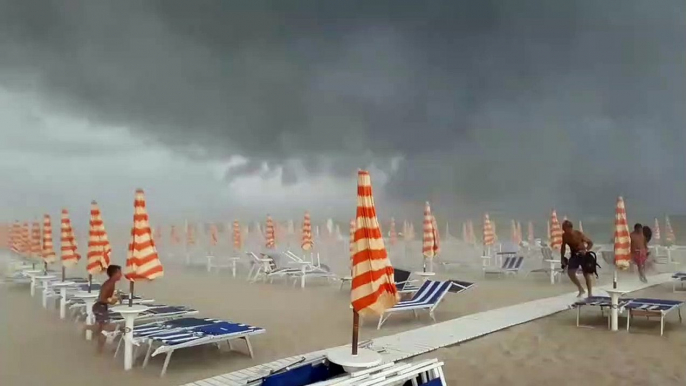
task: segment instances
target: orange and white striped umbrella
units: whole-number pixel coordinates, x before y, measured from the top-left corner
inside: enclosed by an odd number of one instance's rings
[[[391,245],[396,245],[398,240],[396,229],[395,219],[392,217],[390,222],[389,231],[389,240]]]
[[[431,259],[437,255],[439,249],[436,236],[437,232],[434,225],[435,221],[431,212],[430,202],[426,201],[425,205],[423,227],[423,245],[422,250],[423,256],[427,259]]]
[[[352,258],[354,250],[354,246],[355,226],[355,221],[353,218],[350,222],[349,227],[349,249],[351,261],[352,263]]]
[[[77,250],[77,244],[69,216],[69,213],[67,209],[62,209],[61,218],[61,258],[63,267],[72,267],[77,264],[81,257]]]
[[[30,228],[28,222],[23,222],[21,229],[21,253],[23,257],[29,258],[31,253],[30,236]]]
[[[31,228],[30,253],[31,257],[35,259],[41,259],[42,254],[41,241],[41,233],[40,222],[36,221],[32,223]]]
[[[195,237],[195,232],[194,225],[187,223],[186,224],[186,245],[195,245],[196,240]]]
[[[383,239],[376,214],[370,175],[367,171],[358,171],[357,208],[355,223],[354,242],[352,253],[352,266],[351,303],[354,310],[361,315],[382,315],[386,309],[393,307],[398,302],[399,297],[394,280],[394,270],[388,258]]]
[[[304,218],[302,226],[302,231],[301,248],[306,251],[307,251],[313,248],[312,230],[311,225],[311,220],[309,212],[305,212]]]
[[[584,232],[583,229],[583,225],[581,220],[579,220],[578,227],[579,227],[578,230],[583,233]]]
[[[495,242],[495,237],[493,228],[493,224],[490,219],[488,213],[484,214],[483,227],[483,246],[492,246]]]
[[[623,270],[629,268],[631,257],[631,242],[626,212],[625,204],[623,198],[620,196],[617,200],[615,212],[614,250],[616,267]]]
[[[528,224],[528,235],[527,239],[530,246],[533,246],[534,244],[535,237],[534,236],[534,231],[533,222],[529,221]]]
[[[216,246],[218,242],[218,230],[216,224],[212,223],[214,224],[210,224],[209,230],[210,236],[210,245],[212,246]]]
[[[49,214],[45,214],[43,224],[43,232],[42,255],[43,259],[45,263],[51,264],[56,261],[56,254],[54,250],[53,241],[52,231],[51,218]]]
[[[11,240],[10,236],[11,232],[11,226],[8,224],[4,224],[0,225],[0,240],[2,247],[6,247],[8,250],[11,249]]]
[[[435,216],[432,215],[432,224],[435,234],[434,233],[435,245],[435,254],[437,257],[440,253],[440,243],[441,239],[440,234]]]
[[[172,246],[173,245],[178,245],[181,243],[181,239],[177,229],[175,225],[171,225],[170,238]]]
[[[493,232],[494,243],[499,241],[499,240],[496,227],[496,223],[493,219],[491,222],[492,233]]]
[[[91,201],[90,222],[88,246],[87,261],[87,270],[90,275],[95,275],[105,271],[110,264],[112,251],[111,247],[99,207],[96,201]]]
[[[666,242],[671,244],[675,242],[675,234],[671,225],[670,219],[667,215],[665,218],[665,231],[666,235],[665,236],[665,240]]]
[[[661,237],[660,230],[659,222],[657,218],[655,218],[654,223],[654,230],[653,237],[656,241],[660,241]]]
[[[517,244],[521,244],[523,240],[523,236],[522,231],[521,222],[517,222]]]
[[[556,250],[561,250],[563,232],[555,210],[553,210],[551,214],[550,225],[550,243],[551,249]]]
[[[164,275],[163,267],[159,259],[153,239],[148,216],[144,191],[139,188],[135,194],[134,206],[133,225],[127,256],[126,265],[126,278],[131,281],[148,280],[153,280]]]
[[[272,216],[267,216],[266,229],[266,230],[265,234],[266,242],[265,246],[269,249],[274,249],[276,245],[275,234],[274,223],[271,217]]]
[[[234,220],[233,225],[232,223],[233,243],[233,247],[236,252],[241,250],[242,246],[242,239],[240,226],[238,220]]]
[[[11,239],[11,251],[17,254],[21,253],[22,246],[21,245],[21,226],[19,222],[15,221],[12,226],[10,237]]]
[[[511,220],[511,242],[514,244],[518,244],[518,240],[517,225],[515,220]]]

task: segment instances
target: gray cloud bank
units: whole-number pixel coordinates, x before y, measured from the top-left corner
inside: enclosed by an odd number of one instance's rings
[[[433,200],[445,206],[456,203],[474,213],[482,209],[518,211],[543,210],[555,206],[582,213],[606,212],[618,194],[624,194],[637,211],[678,211],[686,193],[685,121],[686,83],[686,4],[682,1],[451,0],[426,2],[394,0],[360,1],[53,1],[35,2],[0,0],[0,85],[13,90],[39,90],[56,106],[96,122],[129,127],[134,132],[194,157],[221,159],[240,154],[249,163],[230,169],[227,179],[258,172],[265,161],[271,169],[283,167],[283,184],[296,183],[301,167],[309,174],[351,175],[356,168],[372,164],[390,172],[393,157],[401,159],[384,190],[399,202]]]

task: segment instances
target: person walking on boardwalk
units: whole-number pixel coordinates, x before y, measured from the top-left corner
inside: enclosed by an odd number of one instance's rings
[[[585,267],[584,262],[587,252],[591,250],[593,246],[593,242],[585,235],[581,232],[573,229],[573,225],[571,221],[565,220],[562,225],[563,233],[561,249],[560,250],[561,254],[562,268],[567,270],[568,275],[571,281],[576,285],[579,292],[577,296],[582,297],[585,292],[576,274],[579,269]],[[589,297],[592,296],[592,275],[594,272],[583,270],[585,280]],[[570,257],[568,260],[565,256],[567,245],[570,249]]]

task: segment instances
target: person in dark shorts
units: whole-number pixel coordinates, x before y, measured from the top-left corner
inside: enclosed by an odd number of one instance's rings
[[[563,233],[561,251],[562,268],[567,270],[568,275],[571,281],[576,285],[579,292],[577,296],[582,297],[585,292],[581,284],[576,275],[577,272],[582,266],[584,258],[587,252],[591,250],[593,246],[593,242],[581,232],[573,229],[573,225],[571,221],[565,220],[562,225]],[[588,292],[588,297],[592,296],[592,272],[583,272]],[[568,260],[565,256],[567,245],[570,249],[570,257]]]
[[[99,354],[104,349],[105,337],[102,332],[110,329],[109,322],[109,315],[108,311],[109,305],[113,305],[119,302],[119,298],[115,295],[116,283],[122,278],[121,267],[117,265],[110,265],[107,270],[108,279],[102,284],[98,299],[92,308],[95,318],[96,323],[94,327],[98,345],[97,346]]]

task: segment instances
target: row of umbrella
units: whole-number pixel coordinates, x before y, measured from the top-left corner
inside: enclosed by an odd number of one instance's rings
[[[133,291],[133,282],[141,280],[153,280],[162,276],[164,271],[158,256],[153,238],[146,206],[144,191],[139,189],[135,192],[133,223],[126,261],[125,277],[131,282],[131,291]],[[10,250],[21,256],[35,261],[39,260],[43,262],[45,272],[49,264],[57,263],[57,255],[54,250],[51,218],[50,214],[44,214],[42,230],[38,222],[33,222],[30,233],[27,221],[22,224],[15,222],[7,232],[7,243]],[[93,276],[104,272],[110,264],[112,250],[98,204],[94,200],[91,204],[90,215],[86,270],[88,274],[90,283]],[[81,260],[68,209],[63,209],[61,213],[60,232],[60,257],[62,268],[62,280],[64,281],[66,268],[75,266]]]

